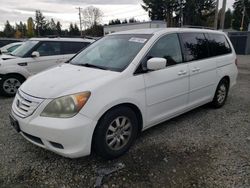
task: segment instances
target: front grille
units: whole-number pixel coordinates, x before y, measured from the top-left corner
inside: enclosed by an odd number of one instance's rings
[[[25,118],[33,114],[33,113],[37,108],[43,100],[43,99],[33,97],[24,93],[19,90],[17,93],[15,98],[13,102],[12,109],[15,114],[22,118]]]

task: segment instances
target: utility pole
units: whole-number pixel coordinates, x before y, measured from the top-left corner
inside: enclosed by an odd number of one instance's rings
[[[226,6],[227,0],[223,0],[222,10],[221,14],[220,25],[220,29],[223,30],[224,28],[225,16]]]
[[[243,31],[244,25],[245,9],[245,6],[243,1],[243,5],[244,7],[243,8],[242,17],[240,30]]]
[[[215,15],[214,25],[214,29],[217,30],[218,24],[218,14],[219,4],[219,0],[217,0],[216,4]]]
[[[179,15],[178,23],[179,27],[183,27],[183,9],[182,5],[183,7],[182,2],[184,0],[178,0],[178,5],[180,6]]]
[[[82,8],[80,7],[75,8],[79,10],[79,16],[80,26],[80,30],[81,38],[83,36],[82,29],[82,25],[81,12]]]

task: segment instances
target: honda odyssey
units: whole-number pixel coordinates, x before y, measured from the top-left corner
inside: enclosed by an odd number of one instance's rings
[[[184,113],[204,104],[210,103],[217,108],[221,107],[225,104],[230,88],[235,85],[238,72],[236,64],[237,62],[235,52],[229,39],[224,33],[210,30],[195,29],[166,28],[168,29],[150,29],[134,30],[110,34],[92,44],[68,62],[29,78],[19,89],[14,100],[10,117],[11,123],[20,134],[32,143],[66,157],[74,158],[89,155],[92,150],[101,156],[108,159],[115,158],[123,154],[129,149],[140,132],[169,119]]]

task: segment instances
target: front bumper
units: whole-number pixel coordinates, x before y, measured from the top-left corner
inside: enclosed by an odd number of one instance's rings
[[[21,118],[12,112],[12,114],[19,124],[21,132],[20,131],[21,135],[29,141],[36,145],[54,152],[65,157],[76,158],[89,155],[91,152],[91,146],[93,133],[97,122],[92,120],[81,114],[79,114],[72,118],[63,119],[61,118],[49,118],[45,117],[37,116],[33,119],[29,118]]]

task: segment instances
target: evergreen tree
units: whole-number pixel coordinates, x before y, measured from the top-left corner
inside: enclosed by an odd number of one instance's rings
[[[177,0],[143,0],[143,3],[142,8],[147,11],[151,20],[163,20],[167,21],[168,26],[172,26],[172,18],[173,18],[172,14],[175,9],[176,5],[176,3],[179,1]]]
[[[112,25],[121,24],[121,21],[118,19],[113,20],[109,21],[109,25]]]
[[[183,12],[184,22],[185,25],[208,26],[212,26],[214,21],[215,7],[215,0],[187,0],[184,6]]]
[[[3,32],[5,37],[14,37],[15,31],[14,27],[10,25],[9,21],[7,20],[5,25],[4,28]]]
[[[103,26],[102,25],[98,25],[96,24],[94,25],[88,29],[86,31],[85,29],[85,34],[89,36],[95,37],[99,37],[103,36]]]
[[[233,16],[231,9],[228,9],[225,14],[225,19],[224,28],[227,29],[231,28],[232,24],[232,20]]]
[[[32,17],[29,17],[27,21],[27,37],[29,37],[30,38],[35,36],[34,27],[34,23]]]
[[[250,1],[246,0],[235,0],[235,2],[233,6],[234,10],[233,13],[233,28],[236,30],[240,30],[244,7],[245,7],[245,16],[243,24],[243,30],[247,30],[250,19],[249,17],[250,15]]]
[[[59,35],[59,37],[62,33],[62,31],[61,26],[62,26],[60,22],[58,21],[57,20],[56,27],[57,35]]]
[[[46,31],[48,28],[48,24],[46,20],[45,19],[45,18],[40,10],[36,10],[35,15],[35,20],[37,35],[39,36],[43,36],[46,32]]]
[[[77,24],[75,24],[71,23],[69,29],[69,35],[72,36],[80,36],[80,32],[78,27]]]

